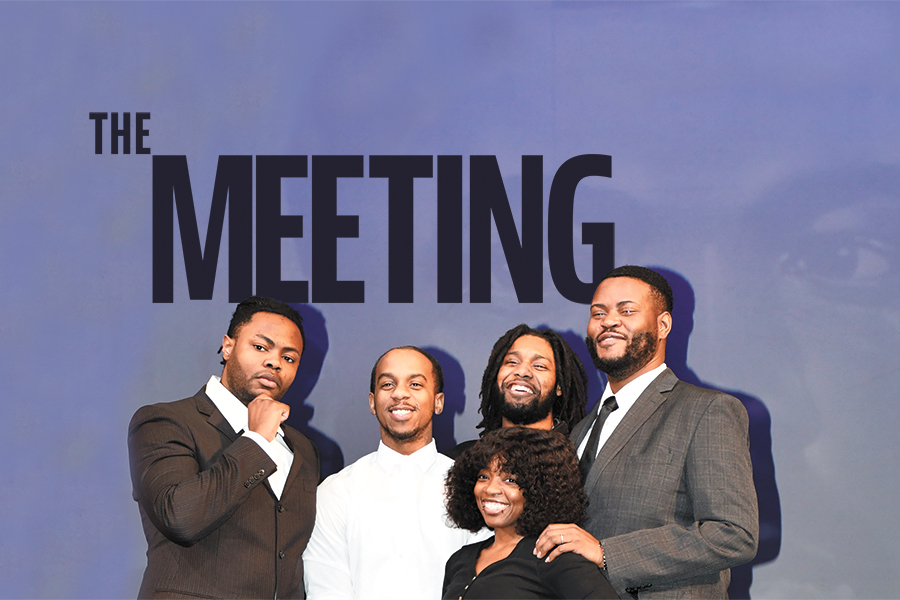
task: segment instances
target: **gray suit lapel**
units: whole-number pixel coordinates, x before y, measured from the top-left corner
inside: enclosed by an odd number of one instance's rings
[[[574,427],[570,436],[570,438],[573,442],[576,449],[578,448],[586,436],[595,420],[599,409],[600,404],[599,401],[592,411],[586,415],[586,417],[577,423]]]
[[[652,382],[647,387],[630,409],[600,450],[585,483],[585,489],[589,490],[596,485],[603,470],[649,418],[663,403],[666,399],[666,393],[672,389],[678,380],[672,371],[667,368]]]

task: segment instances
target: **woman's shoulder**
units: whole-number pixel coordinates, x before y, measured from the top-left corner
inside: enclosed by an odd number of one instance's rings
[[[452,555],[448,561],[448,563],[469,560],[474,556],[475,560],[483,549],[493,543],[494,537],[492,535],[486,539],[482,540],[463,546]]]

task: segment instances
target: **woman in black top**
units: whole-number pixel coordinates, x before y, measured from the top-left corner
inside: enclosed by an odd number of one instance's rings
[[[614,599],[618,597],[598,566],[578,554],[565,552],[549,563],[534,556],[533,551],[537,537],[549,523],[581,523],[586,501],[574,447],[566,436],[549,431],[514,427],[495,430],[488,433],[459,457],[447,475],[446,484],[448,516],[458,527],[476,532],[486,526],[494,530],[494,537],[479,543],[466,546],[451,556],[446,567],[442,594],[444,599],[559,598],[591,598]]]

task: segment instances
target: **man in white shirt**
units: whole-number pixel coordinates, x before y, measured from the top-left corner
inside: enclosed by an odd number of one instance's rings
[[[304,556],[306,591],[310,600],[359,598],[366,600],[389,599],[427,600],[440,598],[445,564],[451,554],[474,539],[469,532],[453,528],[446,518],[443,493],[444,477],[453,460],[437,452],[432,435],[432,417],[443,409],[443,375],[438,361],[420,348],[405,346],[390,350],[380,357],[373,368],[370,382],[369,407],[381,426],[381,440],[377,451],[362,458],[326,479],[318,489],[315,529]]]
[[[282,424],[291,409],[280,401],[293,382],[304,345],[302,319],[294,308],[269,298],[252,297],[238,305],[222,344],[223,368],[221,380],[214,375],[195,396],[175,402],[140,407],[130,423],[128,440],[134,498],[138,503],[148,547],[148,562],[139,594],[141,598],[182,597],[247,598],[302,598],[304,594],[301,556],[312,530],[315,516],[315,491],[320,472],[317,450],[302,433]]]
[[[726,598],[731,567],[750,561],[756,553],[758,534],[758,511],[748,444],[748,415],[739,400],[720,392],[701,388],[680,381],[665,364],[666,339],[672,329],[672,290],[663,276],[645,267],[626,266],[613,270],[599,284],[592,301],[586,341],[596,367],[607,374],[608,384],[596,409],[574,428],[571,437],[580,452],[589,506],[584,529],[573,524],[549,525],[536,542],[535,554],[551,561],[562,552],[578,552],[604,569],[619,596],[638,598]]]

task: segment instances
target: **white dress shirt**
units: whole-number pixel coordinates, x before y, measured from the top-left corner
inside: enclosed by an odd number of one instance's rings
[[[614,395],[618,408],[610,413],[603,424],[599,438],[597,450],[598,454],[615,429],[639,397],[645,390],[666,368],[665,362],[656,368],[639,376],[621,388],[617,393],[613,394],[608,381],[601,398],[591,413],[595,418],[607,398]],[[590,437],[590,429],[579,446],[578,451],[579,459],[582,455]]]
[[[428,445],[409,456],[401,455],[380,442],[377,452],[365,456],[325,480],[318,488],[316,522],[312,537],[303,555],[306,591],[309,599],[417,600],[440,599],[445,565],[450,555],[467,543],[487,537],[488,533],[475,534],[453,527],[447,519],[444,503],[444,476],[454,461],[438,453],[433,439]]]
[[[260,434],[249,430],[248,419],[248,408],[221,384],[220,378],[212,375],[205,388],[205,392],[235,431],[255,441],[272,459],[277,464],[277,469],[269,475],[266,481],[277,498],[280,500],[293,460],[293,453],[288,447],[283,434],[283,430],[279,427],[275,439],[271,443]]]

